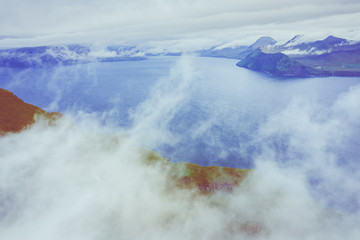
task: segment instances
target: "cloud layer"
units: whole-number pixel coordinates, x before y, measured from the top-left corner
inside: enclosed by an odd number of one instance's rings
[[[111,42],[139,42],[153,40],[178,39],[197,39],[202,38],[226,41],[241,40],[245,43],[249,44],[261,35],[271,35],[280,40],[286,40],[296,34],[303,33],[320,37],[332,34],[359,40],[360,36],[356,25],[360,12],[360,4],[354,0],[328,1],[321,0],[294,2],[279,0],[270,2],[259,0],[249,2],[228,0],[224,1],[213,0],[209,1],[165,1],[159,0],[143,1],[139,0],[133,1],[106,1],[106,3],[94,0],[90,1],[55,1],[51,2],[40,0],[30,2],[22,0],[12,1],[5,0],[0,3],[0,36],[6,37],[0,41],[1,46],[32,45],[51,43],[102,41]]]
[[[274,149],[269,149],[257,160],[257,167],[241,186],[232,193],[221,193],[210,196],[195,196],[190,192],[176,189],[168,190],[166,182],[166,171],[162,168],[145,165],[142,161],[141,149],[132,143],[130,139],[119,132],[110,131],[96,123],[93,118],[82,116],[82,121],[75,125],[68,119],[61,120],[56,127],[47,128],[40,122],[27,131],[0,138],[1,158],[0,235],[6,239],[57,239],[204,239],[237,239],[242,237],[256,239],[359,239],[359,208],[346,209],[348,203],[341,200],[352,199],[353,203],[359,204],[359,192],[358,188],[359,168],[352,168],[352,174],[330,164],[327,158],[321,155],[326,152],[317,145],[305,149],[303,153],[311,153],[306,164],[282,166],[278,165]],[[320,190],[309,186],[306,173],[310,166],[324,180],[320,186],[337,196],[325,197]],[[273,122],[280,116],[288,127],[292,125],[288,118],[282,118],[293,114],[291,105],[287,110],[274,117],[263,129],[261,135],[270,136],[278,126],[273,127]],[[309,130],[318,125],[310,121],[304,121],[309,131],[302,133],[290,128],[284,128],[290,133],[292,143],[304,134],[315,134]],[[337,104],[341,110],[350,108],[347,101],[357,93],[358,89],[340,100]],[[315,142],[327,141],[323,134],[318,134]],[[337,197],[335,205],[328,202],[331,197]],[[301,115],[309,110],[300,106]],[[319,130],[329,132],[326,125]],[[294,158],[290,153],[285,157]],[[293,146],[302,147],[301,143]]]
[[[126,134],[117,128],[100,124],[104,119],[93,114],[76,113],[69,114],[55,126],[48,128],[41,122],[19,134],[12,134],[0,138],[0,235],[5,239],[91,239],[249,239],[359,239],[360,190],[358,184],[360,177],[360,168],[358,158],[359,113],[360,87],[356,86],[343,93],[331,106],[324,107],[302,99],[293,99],[286,108],[269,116],[254,134],[257,138],[254,142],[261,150],[255,161],[255,169],[240,187],[231,193],[220,193],[210,196],[196,196],[185,190],[167,188],[166,169],[144,164],[139,141],[152,146],[165,141],[173,141],[167,123],[186,100],[186,93],[190,88],[195,73],[191,70],[191,61],[183,57],[170,73],[168,81],[160,80],[148,99],[133,112],[134,125]],[[169,91],[169,85],[173,86],[173,91]],[[215,120],[206,124],[217,124]]]

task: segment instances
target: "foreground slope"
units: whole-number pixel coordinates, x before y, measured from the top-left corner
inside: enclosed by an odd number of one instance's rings
[[[197,190],[204,194],[210,194],[217,191],[232,192],[233,188],[239,186],[249,173],[250,169],[243,169],[213,166],[199,166],[201,165],[186,162],[180,163],[173,163],[166,159],[156,152],[143,149],[143,158],[146,163],[152,165],[158,164],[168,170],[169,188],[173,187],[192,190]]]
[[[49,113],[36,106],[26,103],[20,99],[15,95],[9,91],[4,89],[0,88],[0,134],[11,132],[18,132],[30,125],[34,123],[35,115],[37,114],[51,120],[53,120],[62,115],[56,112]]]
[[[178,164],[169,162],[169,160],[164,158],[158,153],[146,149],[142,149],[142,157],[145,164],[150,165],[158,164],[163,167],[168,176],[167,175],[170,189],[174,187],[199,191],[204,194],[212,193],[219,190],[227,192],[231,192],[234,187],[238,186],[247,175],[249,171],[248,169],[238,169],[213,166],[206,167],[190,163],[180,163]],[[0,136],[10,132],[19,132],[34,123],[37,116],[50,120],[50,123],[54,121],[62,115],[57,112],[49,113],[36,106],[26,103],[9,91],[0,88]]]

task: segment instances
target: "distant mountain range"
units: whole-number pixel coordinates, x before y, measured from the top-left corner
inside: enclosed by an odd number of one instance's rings
[[[225,45],[226,47],[219,45],[221,46],[216,46],[209,49],[198,51],[197,52],[200,56],[207,57],[233,58],[234,59],[244,59],[246,56],[250,54],[258,48],[261,48],[274,45],[276,41],[270,37],[260,37],[256,42],[249,46],[242,45],[229,47]]]
[[[18,68],[43,67],[61,65],[68,65],[93,62],[102,62],[125,61],[130,61],[145,60],[144,54],[132,47],[116,47],[96,48],[78,45],[62,45],[60,46],[47,46],[31,47],[19,48],[0,50],[0,67],[13,67]]]
[[[243,60],[238,63],[237,62],[237,66],[265,73],[271,75],[287,77],[299,77],[322,76],[326,76],[328,75],[319,70],[302,64],[286,55],[282,53],[264,53],[259,48],[250,54]]]
[[[232,58],[241,60],[237,66],[264,73],[270,75],[280,77],[304,77],[327,76],[360,76],[360,42],[355,42],[333,36],[329,36],[325,39],[311,42],[306,42],[302,41],[303,36],[298,35],[281,45],[270,37],[261,37],[253,44],[247,47],[245,46],[230,47],[224,48],[214,47],[210,49],[199,52],[199,56]]]
[[[232,58],[241,60],[243,59],[248,55],[252,53],[257,49],[267,48],[276,44],[278,42],[271,37],[265,36],[264,37],[260,37],[256,42],[249,46],[247,46],[243,45],[230,47],[216,46],[206,50],[202,50],[197,52],[200,56],[207,57],[213,57]]]
[[[280,44],[272,38],[267,36],[261,37],[249,46],[231,46],[227,44],[212,47],[208,49],[202,50],[196,52],[199,56],[206,57],[210,57],[231,58],[241,60],[237,66],[264,73],[272,76],[283,77],[304,77],[327,76],[360,76],[360,42],[354,42],[346,39],[330,36],[322,40],[307,42],[303,40],[303,36],[297,35],[285,43]],[[18,68],[41,67],[96,62],[133,61],[145,60],[147,56],[156,56],[160,55],[171,56],[178,56],[182,54],[181,52],[169,53],[147,54],[135,47],[115,46],[99,48],[101,47],[74,45],[62,45],[60,46],[46,46],[11,49],[0,50],[0,67],[13,67]]]

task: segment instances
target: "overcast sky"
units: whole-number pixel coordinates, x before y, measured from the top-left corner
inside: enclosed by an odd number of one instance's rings
[[[73,43],[98,42],[113,43],[130,42],[137,43],[167,41],[178,44],[185,43],[184,47],[191,48],[203,47],[233,41],[244,44],[250,44],[262,35],[269,35],[279,41],[285,41],[297,34],[303,34],[309,38],[323,38],[330,34],[355,40],[360,40],[359,20],[360,16],[360,0],[304,0],[300,1],[278,0],[254,0],[250,1],[234,0],[110,0],[103,1],[94,0],[0,0],[0,47],[23,46],[64,43]]]

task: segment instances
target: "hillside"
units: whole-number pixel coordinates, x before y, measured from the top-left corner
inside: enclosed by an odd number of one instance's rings
[[[301,42],[301,36],[296,36],[284,44],[279,46],[275,46],[271,49],[265,49],[259,48],[248,55],[242,61],[237,64],[237,66],[279,77],[314,77],[335,76],[360,77],[360,43],[349,41],[345,39],[329,36],[325,39],[312,42]]]
[[[278,44],[277,41],[270,37],[261,37],[255,42],[249,46],[226,47],[222,48],[228,44],[225,44],[205,50],[199,52],[199,56],[231,58],[242,60],[237,66],[279,77],[313,77],[336,76],[344,76],[349,77],[360,76],[360,43],[345,39],[336,37],[331,35],[322,40],[305,42],[302,35],[297,35],[283,44]]]
[[[256,71],[262,72],[270,75],[282,77],[301,77],[322,76],[326,76],[330,74],[325,71],[321,71],[304,65],[282,53],[265,53],[258,49],[249,55],[243,60],[237,64],[237,66],[245,68]]]
[[[227,192],[231,192],[234,186],[238,186],[247,175],[249,171],[248,169],[238,169],[214,166],[204,167],[196,164],[188,163],[172,163],[168,160],[164,158],[159,154],[153,151],[143,149],[142,155],[145,164],[150,165],[158,164],[169,171],[168,179],[169,189],[176,187],[196,190],[204,194],[212,193],[219,190]],[[26,103],[8,90],[0,89],[0,135],[4,135],[11,132],[19,132],[35,122],[34,117],[37,115],[42,116],[50,120],[50,123],[62,115],[57,112],[49,113],[36,106]]]
[[[15,95],[9,91],[4,89],[0,88],[0,135],[10,132],[18,132],[35,122],[34,118],[36,114],[43,116],[48,119],[53,120],[62,115],[57,112],[49,113],[36,106],[26,103],[20,99]]]
[[[252,45],[248,46],[238,46],[228,47],[218,46],[205,50],[200,51],[197,53],[201,56],[206,57],[215,57],[230,58],[242,60],[243,59],[250,54],[259,48],[260,49],[265,49],[271,47],[276,44],[276,40],[272,38],[267,36],[263,36],[256,40]]]
[[[314,68],[319,69],[330,72],[333,76],[360,76],[360,47],[359,49],[349,50],[339,50],[326,53],[320,55],[294,56],[293,58],[300,63],[307,66]]]
[[[169,185],[169,189],[174,187],[183,189],[196,190],[204,194],[210,194],[217,191],[232,192],[233,188],[240,185],[242,181],[248,174],[251,169],[243,169],[213,166],[207,166],[207,167],[196,164],[186,162],[180,163],[173,163],[166,159],[156,152],[143,149],[143,158],[146,164],[153,165],[158,164],[168,170]]]

